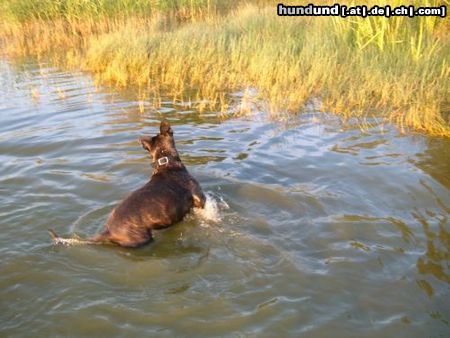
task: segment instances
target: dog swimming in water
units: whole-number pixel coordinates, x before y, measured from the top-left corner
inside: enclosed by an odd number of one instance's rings
[[[152,230],[166,228],[182,220],[190,211],[193,207],[204,208],[206,198],[199,184],[190,174],[182,162],[176,148],[172,129],[168,120],[163,120],[160,125],[160,132],[155,136],[140,137],[139,141],[143,148],[149,152],[153,162],[153,173],[149,181],[142,187],[129,195],[113,209],[105,225],[104,231],[90,239],[66,238],[59,237],[53,230],[48,230],[55,244],[71,245],[76,244],[92,244],[113,243],[125,247],[138,247],[149,243],[152,239]]]

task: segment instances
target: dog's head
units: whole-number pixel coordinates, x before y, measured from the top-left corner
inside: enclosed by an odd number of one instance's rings
[[[153,162],[157,162],[159,158],[160,159],[167,157],[170,159],[173,158],[179,160],[179,156],[175,146],[175,143],[173,135],[173,131],[170,124],[167,120],[163,120],[160,125],[160,133],[153,137],[149,136],[140,137],[139,141],[145,150],[146,150],[151,154]]]

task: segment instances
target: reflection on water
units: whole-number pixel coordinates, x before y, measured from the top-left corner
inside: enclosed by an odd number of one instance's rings
[[[448,300],[449,280],[450,141],[418,135],[401,136],[391,127],[377,125],[364,132],[331,116],[314,113],[292,116],[283,123],[268,120],[261,111],[248,118],[219,118],[215,112],[198,113],[188,105],[162,100],[159,108],[142,101],[133,90],[119,93],[95,88],[89,78],[82,74],[63,72],[44,64],[26,63],[15,68],[5,60],[0,61],[0,227],[0,298],[0,332],[7,337],[35,332],[41,335],[103,335],[200,336],[236,335],[251,336],[378,337],[382,336],[435,337],[448,336],[450,305]],[[116,203],[147,180],[151,170],[148,157],[136,141],[140,135],[155,133],[161,117],[172,121],[180,154],[213,202],[206,211],[194,212],[176,226],[156,233],[153,244],[136,250],[107,246],[52,247],[45,229],[53,228],[61,234],[87,236],[98,232]]]

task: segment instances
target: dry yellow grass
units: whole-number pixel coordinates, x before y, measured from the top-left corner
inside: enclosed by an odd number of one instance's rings
[[[119,86],[137,85],[155,100],[163,93],[171,95],[175,99],[198,102],[198,109],[210,108],[226,112],[229,108],[229,93],[254,89],[258,92],[257,99],[274,115],[289,112],[300,112],[311,99],[321,101],[321,110],[338,114],[344,117],[359,117],[378,116],[400,126],[439,135],[450,136],[449,87],[449,26],[445,19],[433,17],[423,17],[411,19],[406,17],[382,18],[277,17],[274,5],[244,5],[220,14],[210,1],[203,1],[203,7],[185,7],[176,12],[155,11],[147,15],[132,13],[128,15],[88,15],[70,18],[57,16],[44,20],[3,20],[1,35],[7,54],[14,58],[23,55],[52,56],[65,65],[79,67],[92,72],[100,82]],[[435,5],[438,1],[420,1],[422,5]],[[394,0],[392,6],[402,3]]]

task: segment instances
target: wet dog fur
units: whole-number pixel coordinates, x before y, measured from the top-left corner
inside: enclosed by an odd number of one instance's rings
[[[106,222],[104,231],[93,237],[82,242],[87,244],[114,243],[124,247],[138,247],[149,243],[152,239],[152,230],[166,228],[182,220],[185,215],[194,207],[203,208],[206,200],[205,196],[199,184],[190,174],[182,162],[176,148],[172,129],[168,120],[163,120],[160,125],[160,132],[155,136],[146,136],[139,139],[140,143],[150,154],[154,168],[151,178],[144,186],[133,192],[114,208]],[[63,244],[70,239],[62,239],[53,231],[49,229],[50,235],[55,243]]]

